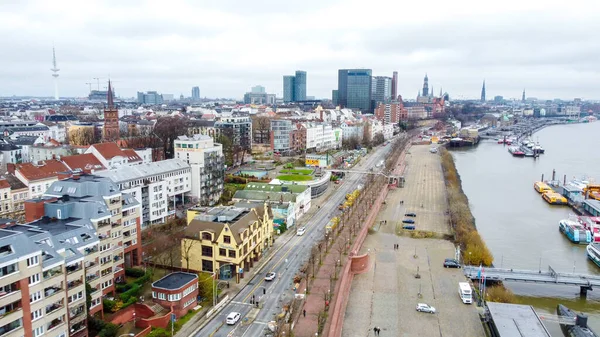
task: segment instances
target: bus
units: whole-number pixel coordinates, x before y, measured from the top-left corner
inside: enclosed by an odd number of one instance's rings
[[[470,285],[466,282],[459,282],[459,295],[464,304],[471,304],[472,302],[472,290]]]

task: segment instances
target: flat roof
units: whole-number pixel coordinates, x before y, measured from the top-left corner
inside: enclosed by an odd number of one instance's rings
[[[583,202],[586,204],[587,204],[591,207],[599,211],[600,211],[600,200],[588,199]]]
[[[159,288],[169,290],[175,290],[183,288],[191,282],[197,279],[199,277],[195,274],[183,272],[174,272],[167,275],[152,284],[152,288]]]
[[[487,302],[486,305],[498,333],[499,337],[552,337],[531,305],[527,305],[509,304],[505,303]]]

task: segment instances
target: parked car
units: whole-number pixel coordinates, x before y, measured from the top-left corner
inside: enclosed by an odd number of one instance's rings
[[[405,216],[408,217],[415,217],[417,216],[416,213],[414,213],[410,212],[412,213],[406,213]]]
[[[273,281],[275,279],[276,275],[276,273],[272,272],[268,272],[270,273],[267,273],[265,277],[265,281]]]
[[[230,312],[226,319],[226,323],[229,325],[235,325],[239,320],[241,316],[241,314],[237,312]]]
[[[459,262],[457,260],[448,258],[449,259],[445,259],[444,264],[443,264],[445,268],[461,268],[461,266]]]
[[[301,227],[297,229],[297,235],[300,236],[304,235],[305,231],[306,231],[306,227]]]
[[[434,314],[436,311],[436,309],[434,307],[424,303],[418,303],[416,307],[416,310],[420,312],[422,312]]]
[[[413,224],[416,222],[412,219],[405,219],[401,222],[408,224]]]
[[[415,226],[413,225],[406,225],[402,227],[404,228],[402,229],[409,230],[415,230]]]

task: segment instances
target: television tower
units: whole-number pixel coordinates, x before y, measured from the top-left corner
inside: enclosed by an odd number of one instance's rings
[[[53,68],[49,69],[53,72],[52,75],[53,79],[54,77],[54,96],[55,100],[59,100],[58,83],[58,79],[59,75],[58,73],[60,69],[57,68],[57,65],[55,52],[55,48],[53,46]]]

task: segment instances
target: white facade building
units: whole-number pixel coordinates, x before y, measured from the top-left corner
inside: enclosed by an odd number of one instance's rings
[[[342,136],[343,140],[347,140],[353,138],[353,137],[357,137],[359,141],[362,141],[364,134],[364,127],[362,123],[357,123],[349,122],[350,121],[341,124],[342,133]]]
[[[318,151],[325,151],[331,149],[337,149],[341,147],[341,141],[342,139],[341,134],[342,132],[340,128],[334,129],[330,124],[324,123],[304,123],[303,125],[306,130],[306,148]]]
[[[389,139],[393,138],[394,132],[394,124],[393,124],[388,123],[383,125],[383,130],[382,128],[383,135],[385,140],[389,140]]]
[[[178,159],[170,159],[129,167],[125,166],[120,168],[107,171],[97,172],[96,175],[108,178],[117,185],[118,185],[122,192],[131,194],[141,203],[142,207],[142,217],[141,217],[142,229],[147,229],[151,224],[163,223],[167,221],[167,217],[174,215],[176,212],[176,202],[181,202],[186,195],[191,191],[191,170],[190,165],[183,161]]]
[[[192,137],[180,136],[174,141],[175,158],[183,161],[190,165],[191,169],[191,189],[190,194],[192,198],[200,199],[201,204],[212,206],[218,202],[221,196],[224,184],[224,159],[222,145],[216,142],[209,136],[197,134]]]

